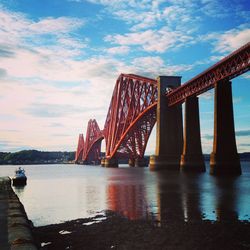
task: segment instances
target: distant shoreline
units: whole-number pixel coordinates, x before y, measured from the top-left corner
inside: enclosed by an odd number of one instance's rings
[[[53,164],[74,164],[75,152],[69,152],[53,151],[49,152],[49,151],[27,150],[17,152],[13,153],[4,152],[0,152],[0,165],[32,165]],[[242,153],[239,153],[240,159],[242,161],[250,162],[250,152],[246,152]],[[204,154],[204,157],[205,161],[209,161],[210,157],[210,155],[208,154]],[[149,160],[149,156],[145,156],[145,158]]]
[[[52,164],[68,164],[74,162],[75,152],[66,152],[56,151],[50,152],[46,151],[30,150],[24,150],[22,151],[17,152],[13,153],[10,153],[0,152],[0,165],[31,165]]]
[[[39,163],[35,163],[31,162],[32,163],[16,163],[14,164],[10,163],[2,164],[1,162],[0,166],[4,166],[7,165],[11,166],[22,165],[49,165],[64,164],[76,164],[73,162],[60,162],[48,163],[44,162],[43,164],[43,162]]]

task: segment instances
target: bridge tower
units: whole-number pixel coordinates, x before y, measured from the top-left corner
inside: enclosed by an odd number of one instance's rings
[[[182,171],[189,172],[203,172],[206,170],[205,167],[204,158],[202,152],[200,129],[199,106],[198,97],[194,96],[190,97],[186,97],[185,104],[184,127],[184,137],[183,152],[181,156],[181,160],[180,165]]]
[[[182,108],[181,104],[169,107],[167,101],[166,95],[166,91],[168,88],[173,89],[179,87],[181,83],[181,77],[177,76],[159,76],[157,79],[158,94],[157,105],[157,116],[156,139],[156,148],[155,155],[150,157],[150,170],[170,169],[174,169],[178,170],[180,165],[180,159],[182,150],[183,142],[183,136],[182,113]]]
[[[80,164],[82,163],[82,159],[84,150],[84,139],[83,134],[79,134],[79,136],[77,148],[75,155],[75,164]]]
[[[210,156],[210,173],[214,175],[230,175],[234,174],[239,175],[241,174],[241,169],[239,156],[237,152],[237,148],[236,144],[235,135],[234,119],[233,110],[232,95],[231,82],[227,80],[223,80],[216,83],[215,84],[214,109],[214,133],[213,150]]]

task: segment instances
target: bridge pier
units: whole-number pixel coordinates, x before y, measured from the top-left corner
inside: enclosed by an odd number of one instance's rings
[[[101,166],[104,167],[105,165],[105,158],[101,158]]]
[[[181,156],[181,163],[180,161],[181,170],[188,172],[205,172],[205,167],[204,158],[202,152],[201,142],[200,129],[199,110],[199,106],[198,97],[194,96],[195,97],[188,97],[186,100],[185,105],[184,128],[184,137],[183,152]]]
[[[147,167],[148,165],[148,164],[147,160],[143,157],[141,158],[136,158],[135,161],[135,167]]]
[[[130,167],[147,167],[148,165],[148,164],[147,160],[143,157],[141,158],[135,158],[135,159],[133,158],[129,159],[128,163]]]
[[[241,175],[241,169],[239,156],[237,152],[237,148],[236,144],[234,122],[233,109],[232,96],[231,81],[220,81],[215,84],[214,109],[214,133],[213,150],[210,156],[210,174],[217,175]]]
[[[111,159],[105,158],[105,161],[104,166],[107,168],[117,168],[118,166],[118,160],[115,158],[109,158]]]
[[[131,167],[135,167],[135,159],[134,158],[130,158],[128,162],[128,165]]]
[[[173,169],[178,170],[180,166],[180,159],[182,150],[183,140],[182,110],[182,105],[177,105],[168,107],[165,93],[167,88],[175,88],[180,86],[181,82],[181,77],[173,76],[159,76],[157,80],[158,94],[157,109],[156,146],[156,150],[155,155],[150,157],[150,170]]]

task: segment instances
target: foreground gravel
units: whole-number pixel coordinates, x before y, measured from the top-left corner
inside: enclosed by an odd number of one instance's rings
[[[140,250],[189,249],[209,249],[213,250],[218,249],[234,250],[243,249],[250,249],[250,222],[234,220],[234,221],[213,222],[205,220],[199,220],[190,222],[176,221],[160,222],[149,220],[130,220],[119,215],[109,212],[107,216],[100,215],[93,218],[72,220],[64,223],[32,228],[37,242],[41,249],[46,249],[61,250],[65,249],[94,250],[104,250],[108,249],[117,250],[131,250],[136,249]]]

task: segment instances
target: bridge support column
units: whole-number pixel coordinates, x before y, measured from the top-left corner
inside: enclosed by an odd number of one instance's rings
[[[135,167],[147,167],[148,165],[148,161],[144,158],[136,158],[135,161]]]
[[[184,137],[183,152],[181,156],[181,160],[180,164],[183,171],[192,172],[204,172],[205,170],[204,158],[202,152],[200,132],[199,108],[198,97],[190,97],[186,99],[185,105],[184,128]]]
[[[231,82],[227,81],[221,81],[215,84],[214,119],[214,133],[213,150],[210,156],[210,173],[214,175],[241,175],[241,169],[239,157],[236,144],[235,135],[234,121],[233,112],[232,95]]]
[[[128,163],[130,167],[135,167],[135,160],[136,159],[132,158],[130,159],[129,159]]]
[[[175,88],[181,85],[181,77],[173,76],[159,76],[157,80],[158,88],[157,118],[156,137],[156,150],[155,155],[150,157],[150,170],[173,169],[178,170],[180,166],[180,159],[182,150],[183,140],[182,110],[182,105],[176,105],[169,108],[167,104],[167,99],[165,94],[167,88]]]
[[[111,158],[109,159],[105,158],[105,167],[110,168],[114,168],[118,167],[118,160],[115,158]]]
[[[101,166],[104,167],[105,165],[105,158],[102,158],[101,161]]]

